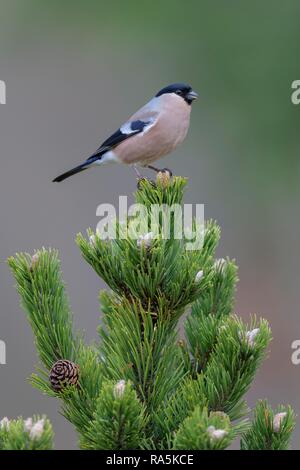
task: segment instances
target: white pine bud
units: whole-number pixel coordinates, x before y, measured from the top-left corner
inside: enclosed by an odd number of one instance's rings
[[[35,253],[31,258],[31,260],[30,269],[34,269],[38,263],[39,259],[39,253]]]
[[[218,429],[214,430],[211,434],[211,438],[217,440],[219,440],[225,437],[228,433],[226,430],[221,429]]]
[[[89,242],[92,247],[95,247],[96,243],[96,238],[94,234],[93,234],[89,236]]]
[[[26,432],[30,432],[33,426],[33,421],[31,417],[27,418],[24,422],[24,429]]]
[[[287,415],[287,412],[280,412],[275,415],[273,421],[273,431],[276,433],[280,432],[282,424]]]
[[[153,232],[149,232],[144,235],[141,235],[137,240],[137,244],[138,248],[141,248],[143,246],[150,249],[151,243],[154,237],[154,233]]]
[[[246,339],[249,345],[249,346],[253,347],[254,345],[255,339],[258,334],[260,330],[259,328],[255,328],[255,329],[246,332]]]
[[[0,422],[0,429],[4,429],[8,430],[10,425],[10,420],[6,417],[4,417]]]
[[[117,398],[121,398],[123,396],[125,389],[126,384],[125,380],[121,380],[115,385],[114,390],[114,397]]]
[[[223,273],[227,265],[227,260],[223,258],[220,258],[215,261],[213,267],[214,265],[215,270],[220,271],[222,273]]]
[[[195,283],[199,283],[201,280],[203,276],[203,270],[201,270],[197,272],[195,279]]]
[[[207,429],[207,431],[210,436],[212,440],[219,440],[226,436],[228,433],[226,430],[222,429],[217,429],[213,426],[209,426]]]
[[[169,171],[165,171],[161,172],[161,171],[157,173],[157,182],[160,182],[161,186],[164,188],[168,187],[170,182],[171,176]]]
[[[44,431],[44,427],[45,421],[44,419],[41,419],[34,423],[30,431],[30,433],[29,435],[31,439],[40,439]]]

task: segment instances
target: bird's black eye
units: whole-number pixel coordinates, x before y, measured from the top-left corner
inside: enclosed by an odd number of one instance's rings
[[[178,95],[182,95],[182,90],[178,89],[174,92]]]

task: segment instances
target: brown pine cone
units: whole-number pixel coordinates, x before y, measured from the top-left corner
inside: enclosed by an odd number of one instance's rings
[[[72,362],[68,360],[58,360],[51,369],[49,378],[51,385],[54,390],[58,392],[62,390],[66,387],[72,385],[77,385],[79,377],[79,366]]]

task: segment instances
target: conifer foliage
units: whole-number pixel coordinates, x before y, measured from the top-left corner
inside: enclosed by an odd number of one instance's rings
[[[100,294],[100,301],[103,318],[98,345],[87,346],[73,328],[73,318],[62,279],[58,254],[55,250],[42,248],[33,255],[19,253],[8,261],[15,278],[22,305],[35,336],[36,346],[42,366],[32,377],[32,383],[44,393],[61,400],[63,414],[75,427],[79,436],[79,446],[83,449],[225,449],[240,435],[242,449],[288,449],[295,418],[290,407],[282,407],[274,414],[265,402],[258,403],[252,424],[244,397],[265,355],[272,335],[266,320],[252,317],[247,325],[234,312],[234,297],[237,279],[237,268],[233,260],[215,259],[215,252],[220,236],[219,228],[214,221],[207,221],[204,228],[194,223],[193,229],[203,231],[203,245],[195,250],[187,250],[187,237],[177,238],[171,217],[169,237],[164,236],[162,216],[157,226],[156,237],[149,231],[137,239],[130,236],[135,221],[130,217],[126,223],[127,235],[109,241],[88,229],[87,236],[77,235],[77,243],[83,257],[110,288]],[[159,173],[155,184],[147,180],[140,181],[136,195],[136,202],[145,206],[149,220],[153,205],[168,207],[182,205],[186,180],[180,177],[169,178],[166,174]],[[124,224],[116,222],[116,230],[124,234]],[[58,362],[60,367],[55,369],[55,387],[53,387],[53,366]],[[52,369],[52,382],[48,379]]]
[[[22,417],[15,420],[10,420],[5,416],[0,422],[0,450],[51,450],[53,447],[53,434],[52,427],[48,419],[45,417],[34,416],[33,418],[29,417],[25,421]]]

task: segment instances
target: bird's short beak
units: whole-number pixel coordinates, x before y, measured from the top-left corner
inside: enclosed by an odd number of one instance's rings
[[[196,100],[197,98],[198,100],[198,95],[195,91],[191,90],[187,95],[187,98],[192,101]]]

